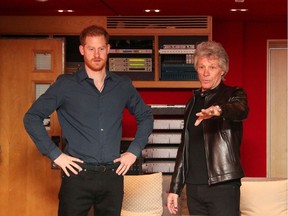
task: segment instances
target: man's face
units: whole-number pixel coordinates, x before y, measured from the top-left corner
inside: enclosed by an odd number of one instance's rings
[[[196,68],[201,85],[203,91],[217,87],[221,81],[221,78],[224,73],[224,72],[219,66],[219,62],[218,58],[214,58],[200,57],[198,59],[198,68]]]
[[[86,43],[84,46],[80,45],[79,47],[80,53],[84,56],[84,60],[86,67],[93,71],[100,71],[104,69],[107,61],[108,55],[110,49],[110,45],[106,43],[104,36],[87,36],[86,39]]]

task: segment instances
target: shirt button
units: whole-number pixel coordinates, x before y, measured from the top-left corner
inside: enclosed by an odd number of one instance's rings
[[[104,131],[104,129],[102,128],[99,130]]]

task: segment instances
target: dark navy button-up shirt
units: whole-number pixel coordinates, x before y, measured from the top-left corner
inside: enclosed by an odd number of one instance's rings
[[[86,162],[99,163],[104,163],[111,162],[120,156],[120,147],[122,135],[122,121],[124,108],[127,108],[131,114],[135,116],[137,123],[137,131],[134,139],[127,150],[138,157],[146,144],[153,128],[153,116],[149,106],[145,104],[129,78],[120,76],[107,71],[103,91],[99,92],[92,80],[88,76],[84,68],[80,71],[73,74],[60,75],[44,94],[39,97],[27,112],[24,117],[24,124],[27,131],[41,153],[47,156],[53,161],[60,156],[61,150],[51,140],[43,124],[43,119],[49,116],[56,110],[62,130],[62,136],[67,142],[65,149],[65,153],[78,158]]]

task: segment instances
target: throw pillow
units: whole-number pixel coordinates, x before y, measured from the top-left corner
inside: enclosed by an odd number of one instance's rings
[[[163,211],[162,198],[162,173],[152,173],[154,174],[136,175],[124,175],[124,195],[121,216],[161,216]]]
[[[288,198],[288,179],[282,179],[260,178],[242,178],[241,194],[240,205],[241,216],[287,216],[288,214],[287,208],[288,202],[287,198]]]

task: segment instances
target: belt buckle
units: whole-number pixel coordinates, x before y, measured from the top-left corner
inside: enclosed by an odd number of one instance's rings
[[[98,168],[101,168],[99,167],[104,168],[99,171],[101,172],[106,172],[106,168],[107,169],[105,165],[99,165]]]

